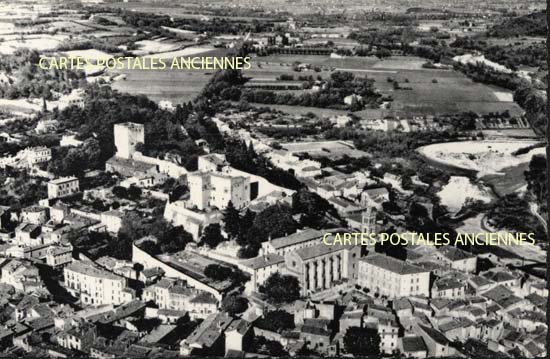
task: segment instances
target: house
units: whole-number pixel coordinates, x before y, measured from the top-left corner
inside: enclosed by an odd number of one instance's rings
[[[415,329],[418,335],[422,337],[427,348],[428,354],[427,356],[436,358],[439,357],[451,357],[458,353],[454,347],[450,346],[451,342],[439,331],[426,325],[418,324]]]
[[[489,271],[480,274],[484,277],[484,278],[492,282],[505,287],[512,288],[520,288],[520,279],[512,274],[508,271],[495,269]]]
[[[112,304],[117,305],[131,301],[134,297],[134,293],[127,287],[127,279],[84,262],[74,261],[64,268],[64,278],[65,286],[74,296],[79,297],[82,303],[87,305],[96,306],[107,304]]]
[[[247,350],[251,344],[253,338],[252,323],[249,322],[243,319],[237,319],[230,324],[225,332],[225,355],[230,351],[243,352]]]
[[[225,352],[225,346],[224,333],[233,321],[233,319],[225,313],[219,312],[210,315],[186,338],[180,342],[180,355],[183,356],[197,355],[202,356],[222,356]]]
[[[51,267],[58,268],[63,266],[72,262],[73,247],[70,243],[66,245],[53,245],[48,247],[46,257],[46,264]]]
[[[333,337],[333,333],[329,326],[330,322],[329,320],[321,319],[306,319],[299,330],[300,336],[300,340],[304,342],[307,347],[325,356],[335,355],[337,351],[337,345],[332,341]]]
[[[159,280],[163,275],[164,277],[164,270],[163,270],[159,267],[154,267],[152,268],[144,269],[144,270],[140,272],[138,276],[138,280],[142,282],[146,285],[148,285]]]
[[[49,210],[47,207],[37,206],[30,206],[22,209],[20,216],[20,221],[30,223],[36,225],[40,225],[44,224],[48,221],[49,217]]]
[[[212,314],[217,312],[218,304],[218,300],[209,293],[190,287],[183,281],[171,278],[164,278],[154,284],[147,287],[143,290],[142,298],[147,301],[152,301],[156,303],[160,309],[167,309],[188,312],[189,316],[192,320],[205,318]]]
[[[52,180],[47,184],[48,198],[51,199],[63,197],[68,196],[75,194],[79,192],[79,181],[76,177],[72,176],[73,177],[63,177]]]
[[[474,273],[477,268],[477,257],[465,251],[453,246],[447,245],[438,247],[438,252],[436,256],[437,260],[441,261],[445,263],[453,269],[465,272]]]
[[[386,187],[378,187],[364,190],[361,194],[360,200],[360,204],[364,207],[373,207],[380,208],[382,203],[390,201],[389,192]]]
[[[493,288],[497,286],[497,284],[483,276],[482,276],[473,275],[469,277],[467,282],[470,287],[475,291],[476,295],[478,295]]]
[[[41,293],[45,286],[39,274],[39,270],[31,263],[26,261],[13,259],[4,259],[0,264],[1,275],[0,279],[0,283],[11,285],[17,290],[26,293]]]
[[[246,260],[242,261],[239,267],[245,272],[249,273],[251,276],[251,280],[247,284],[250,288],[251,291],[258,291],[260,285],[261,285],[274,273],[283,271],[285,261],[284,257],[275,253],[269,253],[271,254],[262,255]]]
[[[399,340],[399,349],[404,356],[408,358],[412,358],[421,359],[427,358],[427,348],[422,337],[418,336],[407,336],[409,337],[404,337]]]
[[[434,282],[432,289],[432,298],[447,298],[452,299],[465,297],[466,283],[463,281],[458,280],[454,278],[440,278]]]
[[[40,236],[41,232],[41,227],[37,225],[25,222],[24,222],[15,228],[15,236],[13,242],[21,246],[34,246],[43,244],[42,239]]]

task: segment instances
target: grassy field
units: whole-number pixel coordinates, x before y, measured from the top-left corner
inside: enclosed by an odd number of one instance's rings
[[[488,175],[480,178],[485,182],[492,186],[495,192],[499,196],[504,196],[515,192],[523,187],[527,185],[524,172],[528,169],[529,163],[525,162],[515,166],[504,168],[501,172],[504,174],[496,175]]]
[[[277,54],[268,56],[253,58],[253,67],[245,72],[246,76],[254,79],[273,80],[282,74],[293,74],[296,78],[300,75],[311,75],[315,78],[320,75],[324,79],[330,76],[331,72],[336,70],[353,72],[356,76],[374,79],[378,90],[394,99],[388,112],[397,115],[430,115],[451,114],[464,111],[472,111],[484,114],[508,110],[513,116],[520,116],[524,112],[518,105],[510,101],[510,91],[474,82],[459,72],[452,70],[426,69],[421,67],[425,60],[417,57],[397,56],[382,60],[374,57],[334,58],[327,56],[308,55],[304,56],[296,55]],[[296,62],[305,63],[320,67],[324,70],[318,73],[312,70],[299,72],[294,72],[291,65]],[[396,90],[393,83],[388,81],[389,78],[398,82],[401,88]]]
[[[127,79],[114,82],[112,86],[114,89],[132,94],[140,94],[148,96],[152,100],[157,101],[166,100],[171,101],[174,105],[193,100],[201,91],[208,82],[215,70],[189,70],[183,69],[181,70],[168,68],[163,70],[153,70],[145,71],[137,69],[133,70],[129,69],[109,71],[111,75],[125,74]],[[164,54],[160,55],[167,60],[168,65],[175,55],[180,56],[184,56],[184,49],[178,52]],[[222,56],[224,51],[221,49],[214,50],[201,53],[200,56]]]

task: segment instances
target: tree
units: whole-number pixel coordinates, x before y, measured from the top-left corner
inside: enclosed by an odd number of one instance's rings
[[[230,295],[223,299],[222,304],[222,310],[228,313],[233,316],[240,313],[245,312],[248,307],[248,300],[242,296],[234,295]]]
[[[112,188],[112,192],[116,197],[121,198],[125,198],[128,196],[128,192],[126,188],[121,186],[115,186]]]
[[[128,188],[127,192],[128,198],[135,201],[141,197],[142,191],[140,188],[133,185],[132,185]]]
[[[278,304],[291,302],[300,298],[300,285],[298,280],[295,276],[289,275],[282,275],[276,271],[266,280],[264,284],[260,286],[259,291],[265,295],[268,301]]]
[[[355,356],[363,356],[367,355],[375,357],[380,356],[380,338],[377,329],[356,327],[349,327],[347,330],[343,339],[345,350]]]
[[[406,245],[399,244],[395,245],[392,244],[387,241],[383,242],[379,241],[375,244],[375,252],[379,253],[383,253],[389,256],[405,261],[407,258],[407,254]],[[389,235],[396,233],[395,228],[392,227],[385,232]]]
[[[284,349],[284,348],[280,342],[272,340],[269,340],[262,336],[254,336],[252,341],[252,345],[250,351],[256,353],[267,355],[271,357],[279,357],[288,356],[288,353]]]
[[[285,330],[293,329],[295,327],[294,322],[294,315],[291,314],[284,310],[275,310],[266,312],[264,316],[257,321],[256,324],[259,328],[268,330],[276,332],[281,332]]]
[[[134,212],[128,212],[123,219],[121,228],[119,232],[119,241],[124,242],[129,242],[131,247],[131,241],[147,236],[152,236],[156,238],[161,253],[171,253],[178,252],[184,249],[188,243],[193,242],[193,238],[191,234],[185,231],[182,226],[174,226],[162,217],[158,217],[153,220],[147,218],[143,218],[138,214]]]
[[[296,214],[302,213],[303,215],[301,223],[310,227],[318,229],[339,227],[342,223],[342,220],[337,211],[327,200],[312,192],[305,188],[302,188],[294,193],[292,197],[292,211]]]
[[[225,232],[231,237],[229,238],[234,238],[238,236],[240,232],[240,217],[239,212],[230,200],[226,208],[223,212],[223,216],[224,228]]]
[[[221,281],[225,280],[229,278],[232,272],[230,268],[223,266],[215,264],[210,264],[205,267],[204,272],[205,275],[210,278],[217,281]]]
[[[293,219],[291,208],[285,205],[276,204],[265,209],[256,216],[249,234],[248,235],[249,238],[254,238],[259,242],[264,242],[268,240],[268,238],[276,238],[285,236],[296,232],[298,228],[298,223]]]
[[[216,223],[214,224],[209,224],[204,230],[200,242],[201,245],[204,244],[208,245],[212,249],[217,247],[217,245],[226,240],[222,235],[220,225]]]

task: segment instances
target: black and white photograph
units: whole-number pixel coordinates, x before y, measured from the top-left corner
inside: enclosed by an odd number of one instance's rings
[[[0,358],[62,358],[135,359],[217,358],[516,359],[549,358],[550,266],[550,57],[549,0],[0,0]]]

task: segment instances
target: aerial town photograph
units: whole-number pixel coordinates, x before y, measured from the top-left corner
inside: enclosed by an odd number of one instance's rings
[[[494,359],[547,357],[547,269],[549,197],[546,127],[548,72],[546,1],[535,0],[0,0],[0,358],[323,358],[453,358]]]

